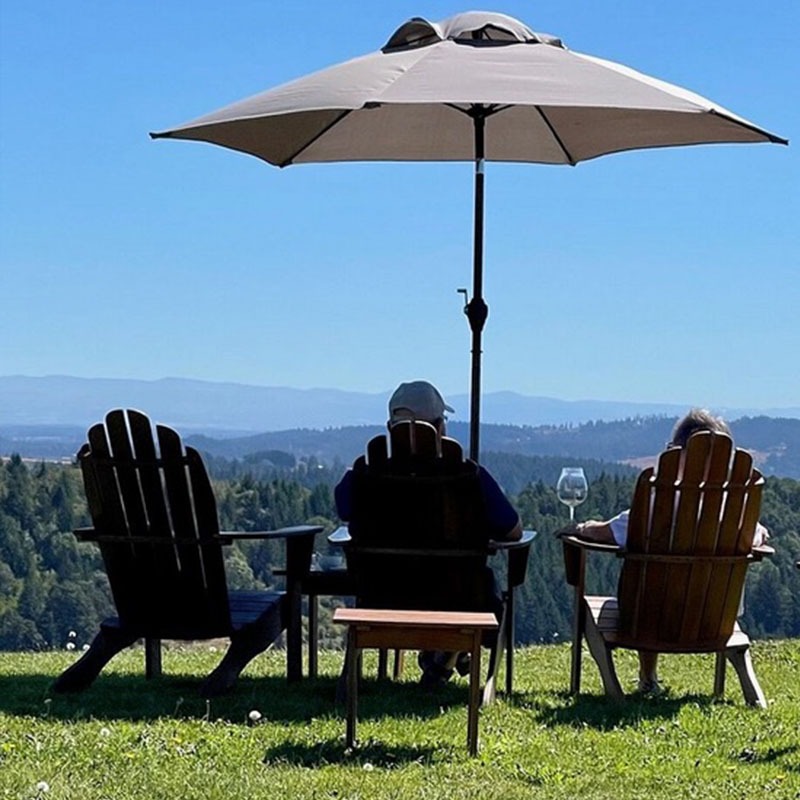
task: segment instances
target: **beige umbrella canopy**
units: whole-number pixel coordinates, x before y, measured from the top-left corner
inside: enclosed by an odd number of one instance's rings
[[[610,61],[570,51],[555,37],[535,32],[510,16],[487,12],[468,12],[434,23],[415,17],[399,27],[380,51],[322,70],[243,100],[152,137],[206,141],[246,153],[281,167],[299,163],[351,161],[475,161],[475,201],[473,294],[465,309],[472,329],[472,355],[470,455],[477,460],[479,451],[481,333],[489,310],[483,297],[483,206],[484,160],[573,165],[605,154],[634,149],[707,143],[768,142],[787,144],[785,140],[698,95]]]

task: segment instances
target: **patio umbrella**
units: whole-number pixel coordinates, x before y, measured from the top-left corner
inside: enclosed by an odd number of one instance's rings
[[[558,38],[536,32],[509,16],[487,12],[468,12],[434,23],[415,17],[399,27],[380,51],[333,66],[246,99],[151,137],[206,141],[250,154],[281,167],[299,163],[354,161],[475,161],[473,288],[465,308],[472,334],[470,454],[477,461],[479,450],[481,338],[488,311],[483,295],[484,160],[572,165],[606,154],[633,149],[705,143],[789,142],[695,94],[610,61],[569,51]]]

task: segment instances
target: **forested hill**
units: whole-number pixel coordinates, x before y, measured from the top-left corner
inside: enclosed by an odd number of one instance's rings
[[[78,543],[70,531],[88,522],[80,471],[76,464],[27,464],[17,456],[0,465],[0,650],[35,649],[85,644],[94,634],[101,619],[113,612],[107,577],[96,546]],[[562,458],[497,453],[486,461],[504,484],[526,527],[539,531],[531,555],[528,577],[517,602],[517,637],[521,644],[562,639],[569,634],[571,622],[571,593],[564,579],[560,541],[551,535],[568,520],[566,508],[558,502],[553,486]],[[213,459],[214,489],[222,529],[259,530],[306,522],[322,525],[327,533],[337,525],[332,487],[339,474],[311,458],[256,477],[244,467]],[[800,636],[800,572],[793,565],[800,556],[800,481],[771,477],[766,480],[761,518],[771,531],[776,556],[750,569],[743,629],[756,636]],[[226,570],[231,589],[259,589],[275,585],[273,567],[283,564],[280,548],[259,542],[241,542],[225,548]],[[589,499],[578,510],[579,519],[608,517],[630,504],[635,470],[618,466],[619,474],[610,474],[608,462],[582,461],[590,479]],[[602,594],[614,593],[618,558],[590,559],[589,579],[592,591]],[[322,598],[323,645],[331,644],[339,634],[330,623],[330,605],[342,599]],[[317,549],[328,549],[323,536],[318,537]]]
[[[481,445],[484,461],[493,453],[506,453],[540,457],[544,456],[608,462],[631,462],[656,456],[668,440],[677,417],[654,416],[633,418],[614,422],[591,422],[580,425],[544,426],[484,425],[481,432]],[[324,464],[349,463],[362,452],[366,440],[384,430],[379,426],[352,426],[322,430],[292,430],[224,440],[199,436],[189,437],[188,441],[205,453],[230,459],[248,459],[252,463],[257,462],[259,453],[268,458],[289,454],[296,458],[314,457]],[[737,445],[752,451],[760,468],[767,475],[800,478],[800,420],[768,417],[745,417],[730,423]],[[447,433],[466,445],[469,439],[468,426],[462,422],[450,422]]]
[[[487,460],[495,453],[587,461],[637,463],[642,459],[652,458],[663,449],[677,417],[648,416],[609,422],[597,421],[578,425],[532,426],[489,424],[482,426],[482,459]],[[324,465],[342,467],[362,452],[366,441],[385,429],[379,425],[314,429],[296,429],[245,436],[220,438],[212,434],[187,436],[187,432],[179,429],[185,440],[212,458],[238,459],[255,469],[260,463],[289,468],[298,460],[312,457]],[[800,418],[741,417],[730,422],[737,444],[753,452],[760,468],[767,475],[800,478]],[[0,421],[0,456],[18,454],[26,458],[71,459],[84,439],[85,429],[73,426],[4,426]],[[466,445],[469,439],[468,426],[463,422],[449,422],[448,433]]]

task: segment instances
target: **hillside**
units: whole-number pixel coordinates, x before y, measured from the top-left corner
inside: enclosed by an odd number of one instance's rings
[[[484,461],[493,453],[513,454],[519,456],[565,458],[625,463],[637,467],[659,453],[669,438],[677,417],[658,416],[609,422],[592,422],[580,425],[540,426],[482,425],[482,448]],[[200,450],[213,456],[234,459],[248,458],[251,463],[258,463],[260,454],[268,461],[270,452],[288,453],[297,458],[313,457],[324,464],[349,463],[362,452],[365,441],[383,430],[383,426],[359,426],[323,430],[294,430],[221,440],[202,436],[189,437],[188,441]],[[752,451],[759,466],[766,475],[800,478],[800,420],[763,417],[746,418],[731,421],[731,429],[738,445]],[[453,421],[448,426],[448,433],[466,446],[469,437],[467,424]]]
[[[489,424],[482,426],[482,458],[488,462],[492,453],[514,454],[518,457],[591,460],[607,463],[620,463],[641,467],[663,448],[677,417],[653,416],[606,422],[598,421],[577,425],[524,426]],[[289,468],[299,459],[311,458],[330,466],[349,464],[362,450],[368,439],[384,430],[383,425],[361,425],[321,429],[295,429],[242,436],[189,435],[185,440],[213,459],[245,460],[254,467],[264,463]],[[800,420],[760,416],[736,419],[730,424],[737,443],[753,452],[759,466],[766,475],[800,478]],[[84,440],[85,429],[77,426],[58,425],[36,426],[5,426],[0,423],[0,456],[16,453],[31,459],[70,459]],[[469,437],[467,424],[455,421],[449,424],[449,433],[466,446]]]

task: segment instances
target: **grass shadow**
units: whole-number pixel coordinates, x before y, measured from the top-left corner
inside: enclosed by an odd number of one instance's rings
[[[726,703],[705,695],[686,694],[676,697],[668,693],[657,697],[634,694],[628,695],[622,702],[616,702],[601,695],[590,695],[582,694],[575,698],[566,690],[553,691],[541,691],[534,694],[514,694],[505,701],[531,712],[536,720],[545,726],[558,725],[590,727],[600,731],[639,724],[642,720],[666,720],[676,717],[682,708],[688,704],[707,709]]]
[[[765,752],[759,752],[757,747],[746,747],[730,760],[740,763],[745,763],[754,765],[779,763],[781,768],[790,772],[800,773],[800,759],[788,760],[800,751],[800,745],[794,745],[781,748],[768,747]]]
[[[341,739],[333,739],[311,745],[292,743],[286,743],[267,749],[261,763],[267,766],[291,766],[309,768],[317,768],[333,764],[365,767],[390,768],[400,765],[412,763],[429,764],[436,758],[452,758],[445,746],[391,746],[372,740],[357,744],[356,748],[347,748]]]
[[[289,684],[283,676],[241,677],[232,693],[208,700],[199,696],[200,678],[187,675],[167,675],[147,681],[142,675],[113,673],[102,674],[85,692],[58,694],[52,692],[53,675],[30,673],[0,676],[0,713],[71,721],[84,719],[145,721],[163,718],[223,720],[233,722],[246,721],[251,710],[258,710],[264,721],[303,722],[318,717],[332,716],[344,718],[344,707],[336,702],[337,678],[321,677]],[[414,683],[364,679],[359,692],[359,719],[413,716],[424,718],[438,716],[443,708],[467,706],[467,686],[460,684],[450,684],[430,694]]]

